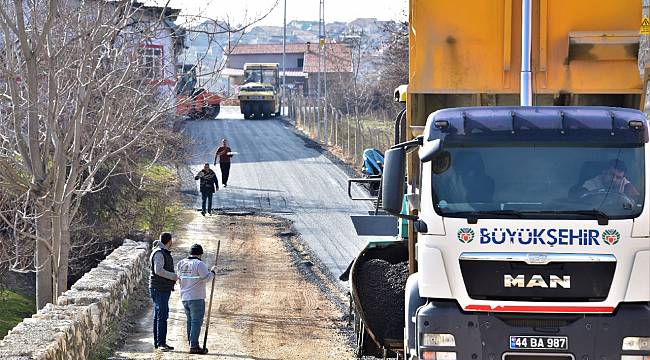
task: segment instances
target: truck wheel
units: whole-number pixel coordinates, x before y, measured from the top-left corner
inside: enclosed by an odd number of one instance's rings
[[[257,118],[261,117],[262,113],[262,108],[260,104],[259,103],[255,103],[253,107],[254,111],[253,111],[255,115],[255,118]]]
[[[240,104],[240,111],[244,116],[245,119],[247,119],[251,117],[251,112],[252,114],[251,108],[249,104],[244,102]]]
[[[218,115],[220,112],[220,105],[212,105],[214,106],[210,106],[206,112],[208,118],[215,119]]]
[[[207,114],[205,109],[201,109],[201,111],[194,113],[194,115],[193,117],[198,120],[201,120],[206,118]]]

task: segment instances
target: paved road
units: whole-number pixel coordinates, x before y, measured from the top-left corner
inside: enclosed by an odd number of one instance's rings
[[[279,214],[293,220],[302,238],[331,274],[336,277],[346,269],[350,261],[355,257],[365,244],[357,235],[349,218],[351,214],[366,214],[371,207],[368,202],[352,201],[347,196],[347,174],[315,148],[294,133],[290,125],[280,120],[244,120],[237,108],[225,107],[217,120],[186,121],[184,128],[187,134],[195,140],[190,167],[183,170],[184,192],[196,194],[197,186],[192,174],[197,173],[205,162],[212,164],[216,148],[222,137],[228,138],[233,151],[240,153],[234,156],[227,188],[222,188],[215,196],[215,207],[234,209],[250,208]],[[200,197],[196,196],[196,206],[200,209]],[[220,178],[219,170],[215,170]],[[358,196],[363,195],[355,191]]]

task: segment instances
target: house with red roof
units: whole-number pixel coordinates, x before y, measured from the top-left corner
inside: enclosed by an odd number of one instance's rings
[[[308,96],[313,96],[317,93],[319,68],[319,59],[321,63],[321,76],[327,80],[327,86],[334,86],[334,84],[351,78],[353,71],[352,50],[348,45],[336,43],[326,43],[323,49],[322,59],[319,55],[319,45],[312,43],[294,43],[286,45],[286,61],[285,66],[287,87],[294,89],[299,93]],[[243,68],[245,63],[280,63],[280,79],[283,75],[282,64],[283,44],[239,44],[232,49],[229,55],[226,55],[226,65],[221,74],[229,77],[232,91],[237,92],[238,86],[242,84],[243,78]]]

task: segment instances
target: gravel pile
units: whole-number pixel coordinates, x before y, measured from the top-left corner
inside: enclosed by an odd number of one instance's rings
[[[404,318],[404,292],[408,275],[408,262],[393,264],[381,259],[372,259],[360,265],[356,285],[358,290],[362,308],[366,314],[369,328],[381,339],[399,339],[403,338]]]

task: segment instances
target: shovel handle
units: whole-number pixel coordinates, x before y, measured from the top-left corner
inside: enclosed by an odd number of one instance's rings
[[[217,245],[217,249],[215,259],[215,273],[212,280],[210,295],[208,310],[207,315],[205,331],[203,344],[203,348],[207,350],[207,340],[210,321],[211,313],[212,302],[213,298],[214,288],[216,276],[216,267],[218,263],[219,254],[220,248],[220,240],[219,240]]]

